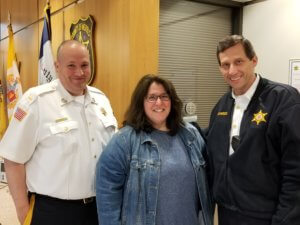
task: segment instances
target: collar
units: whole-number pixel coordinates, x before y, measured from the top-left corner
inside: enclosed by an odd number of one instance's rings
[[[61,100],[60,98],[61,103],[61,107],[62,106],[73,101],[76,101],[76,96],[72,96],[64,87],[59,79],[55,80],[56,88],[60,94]],[[86,88],[85,95],[85,99],[84,104],[86,105],[90,103],[95,103],[95,99],[93,97],[92,99],[88,90],[88,88]]]
[[[91,92],[89,90],[88,85],[85,92],[85,105],[92,104],[98,105],[97,104],[96,99],[91,96]]]
[[[247,91],[246,93],[242,95],[236,96],[233,91],[231,92],[232,96],[235,100],[239,99],[243,99],[249,102],[253,96],[256,90],[259,83],[260,77],[258,74],[255,74],[256,76],[255,80],[251,86]]]
[[[178,132],[179,136],[181,136],[183,141],[187,146],[191,144],[194,140],[195,138],[194,136],[188,128],[188,126],[194,126],[185,122],[181,125],[180,124],[180,128]],[[151,137],[150,133],[148,133],[144,131],[140,131],[141,133],[141,143],[149,142],[154,143],[153,139]],[[132,129],[134,129],[133,127]]]

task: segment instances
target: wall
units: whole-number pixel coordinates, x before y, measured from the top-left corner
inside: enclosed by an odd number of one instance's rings
[[[158,70],[158,40],[159,0],[86,0],[81,3],[68,8],[55,14],[51,17],[52,27],[52,45],[54,56],[56,56],[56,50],[61,41],[70,38],[69,29],[72,22],[76,22],[81,17],[86,17],[90,14],[94,17],[95,21],[94,47],[95,53],[96,76],[92,85],[104,91],[110,99],[115,114],[120,125],[122,123],[124,113],[129,103],[131,94],[137,82],[141,76],[148,73],[152,73],[156,74]],[[28,0],[24,1],[14,0],[0,0],[0,23],[1,21],[0,34],[1,39],[0,46],[0,75],[6,74],[6,60],[8,39],[1,40],[7,36],[7,27],[8,10],[10,10],[13,29],[16,33],[14,37],[16,53],[21,66],[20,67],[21,80],[24,91],[31,87],[37,85],[37,76],[40,39],[42,28],[42,21],[38,22],[19,32],[16,32],[29,24],[33,23],[44,16],[43,10],[47,0]],[[75,0],[51,0],[51,12],[61,9]]]
[[[300,0],[268,0],[249,5],[244,7],[243,26],[243,35],[249,39],[253,44],[259,59],[258,65],[256,71],[260,73],[265,77],[283,83],[288,83],[289,69],[289,59],[296,58],[300,58],[300,31],[299,27],[300,21]]]

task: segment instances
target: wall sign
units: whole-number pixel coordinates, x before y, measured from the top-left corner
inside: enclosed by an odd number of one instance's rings
[[[289,78],[289,84],[294,87],[300,92],[300,59],[291,59],[289,60],[290,68],[289,73],[290,71]]]
[[[71,38],[80,42],[86,46],[89,52],[90,57],[91,69],[91,76],[87,84],[91,84],[94,78],[95,74],[95,67],[94,58],[95,60],[94,54],[93,41],[94,21],[93,17],[90,14],[88,18],[80,18],[76,23],[72,23],[70,27],[70,32]]]

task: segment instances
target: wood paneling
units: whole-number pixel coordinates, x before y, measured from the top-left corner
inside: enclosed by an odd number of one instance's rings
[[[129,78],[130,84],[130,88],[129,92],[131,93],[136,85],[136,84],[141,77],[146,74],[158,74],[158,67],[159,31],[158,27],[159,21],[159,0],[147,0],[147,4],[143,1],[131,0],[130,9],[130,60],[130,74]]]
[[[56,50],[61,41],[70,38],[69,29],[72,22],[76,21],[81,17],[93,16],[95,20],[95,25],[94,42],[96,74],[92,85],[100,89],[108,96],[110,100],[119,124],[122,124],[124,113],[129,103],[132,91],[142,75],[149,73],[157,73],[158,69],[158,36],[159,0],[86,0],[79,4],[76,4],[61,11],[51,17],[52,23],[52,48],[55,57],[56,55]],[[18,58],[21,62],[21,80],[23,85],[23,89],[26,90],[30,87],[37,85],[37,73],[40,38],[44,22],[40,21],[25,29],[15,35],[15,46]],[[28,0],[24,1],[14,0],[1,0],[1,39],[7,35],[6,27],[2,24],[7,24],[7,11],[10,10],[12,17],[13,30],[17,30],[43,17],[46,0]],[[61,9],[68,4],[73,2],[73,0],[51,0],[51,12]],[[7,41],[3,40],[0,44],[1,61],[6,62]]]
[[[16,53],[17,59],[20,64],[20,73],[23,90],[26,90],[34,84],[36,84],[36,80],[37,62],[36,57],[38,57],[37,52],[38,48],[37,43],[38,43],[37,36],[37,26],[31,26],[19,32],[19,30],[25,27],[29,24],[37,20],[37,7],[36,0],[18,1],[5,0],[1,0],[1,24],[4,24],[1,27],[1,39],[8,36],[7,28],[8,22],[8,11],[10,11],[11,16],[11,20],[13,31],[17,33],[14,36],[14,42]],[[3,73],[6,74],[6,63],[7,53],[8,39],[4,39],[6,40],[1,41],[1,54],[3,58],[4,69]]]

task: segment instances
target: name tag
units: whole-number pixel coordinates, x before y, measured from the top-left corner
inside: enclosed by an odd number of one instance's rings
[[[218,112],[218,114],[216,115],[221,116],[227,116],[228,114],[228,112]]]
[[[63,118],[56,119],[55,122],[56,123],[62,122],[68,120],[68,118],[67,117],[63,117]]]

